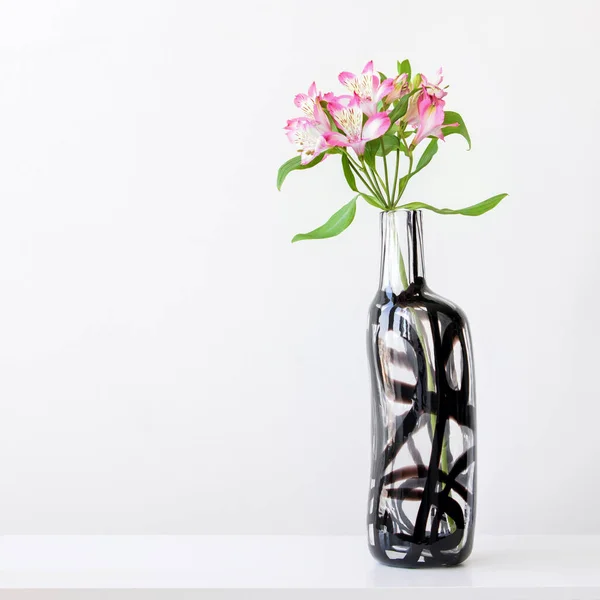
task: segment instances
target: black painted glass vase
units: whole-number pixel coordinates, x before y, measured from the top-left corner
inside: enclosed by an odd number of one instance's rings
[[[379,289],[370,308],[367,341],[372,383],[372,461],[368,511],[368,539],[371,552],[376,559],[388,565],[403,567],[449,566],[458,564],[468,557],[472,549],[475,519],[475,399],[470,335],[465,315],[457,306],[434,293],[426,286],[423,256],[422,215],[420,211],[399,210],[381,213],[381,269]]]

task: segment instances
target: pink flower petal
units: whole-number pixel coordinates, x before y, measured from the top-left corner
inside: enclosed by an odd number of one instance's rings
[[[305,165],[309,163],[314,159],[316,155],[315,155],[314,151],[303,151],[301,154],[301,165]]]
[[[325,130],[330,130],[330,125],[329,120],[326,115],[324,110],[319,103],[315,103],[314,110],[314,118],[321,127]]]
[[[365,74],[369,73],[369,74],[373,73],[374,68],[373,66],[373,62],[372,60],[368,62],[363,69],[362,73]]]
[[[324,136],[321,136],[321,137],[318,141],[315,147],[315,155],[318,155],[327,150],[330,146],[327,142]]]
[[[387,112],[380,112],[370,117],[363,126],[362,136],[362,140],[367,141],[380,137],[390,128],[390,119]]]
[[[361,140],[361,141],[351,144],[352,147],[358,156],[362,156],[364,154],[365,150],[366,141],[365,140]]]
[[[356,107],[360,107],[362,100],[359,95],[355,92],[354,93],[349,102],[348,103],[348,107],[351,108]]]
[[[409,98],[408,108],[406,113],[402,120],[415,128],[417,126],[419,118],[418,109],[418,103],[424,92],[422,92],[414,95]]]
[[[394,90],[395,80],[390,77],[382,82],[379,86],[377,90],[376,99],[377,101],[381,100],[391,92]]]
[[[327,101],[335,103],[344,106],[348,106],[354,95],[344,94],[337,96],[331,93]]]
[[[338,77],[339,80],[341,84],[345,86],[346,85],[348,81],[355,79],[355,75],[353,73],[347,72],[341,72]]]
[[[317,95],[317,89],[316,84],[314,81],[309,88],[308,93],[308,94],[311,98],[315,98]]]
[[[331,115],[335,118],[336,114],[337,113],[343,110],[345,107],[343,104],[338,101],[338,98],[334,99],[328,103],[327,107]]]
[[[443,136],[441,129],[444,119],[444,112],[443,108],[444,102],[440,100],[433,101],[433,97],[426,94],[419,102],[419,123],[417,132],[413,143],[416,145],[429,136],[441,137],[443,140]]]
[[[301,108],[306,102],[310,101],[310,97],[305,94],[301,93],[296,95],[294,99],[294,103],[296,107]]]
[[[289,140],[289,141],[293,143],[295,138],[295,132],[305,119],[302,116],[297,118],[291,119],[287,121],[287,125],[284,129]]]
[[[349,144],[347,138],[342,134],[338,132],[334,132],[330,131],[323,134],[323,137],[328,146],[334,147],[333,146],[347,147]]]
[[[377,113],[377,101],[361,101],[360,106],[363,113],[369,117]]]

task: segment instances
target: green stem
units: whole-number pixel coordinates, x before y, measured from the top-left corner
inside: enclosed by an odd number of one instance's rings
[[[413,316],[416,324],[417,336],[424,352],[426,371],[426,380],[427,382],[426,387],[427,391],[433,392],[435,389],[435,382],[432,368],[431,359],[429,355],[429,349],[426,343],[422,324],[411,307],[411,312],[413,312]]]
[[[414,320],[418,338],[424,354],[426,370],[426,390],[432,393],[435,389],[435,381],[433,376],[432,365],[428,347],[425,342],[425,337],[422,324],[416,313],[414,308],[408,307],[412,315]],[[440,465],[439,466],[440,471],[446,474],[449,472],[448,457],[448,440],[444,431],[441,453]],[[405,266],[401,250],[399,250],[399,264],[401,281],[405,289],[408,288],[408,280]],[[431,413],[430,417],[432,436],[434,436],[437,422],[437,414]],[[456,525],[452,518],[447,516],[448,525],[452,533],[456,530]],[[446,486],[443,483],[441,490]]]
[[[375,190],[372,184],[372,181],[370,185],[361,174],[362,171],[368,178],[368,173],[362,168],[360,164],[355,161],[350,154],[345,149],[344,152],[349,160],[349,165],[350,167],[370,193],[373,196],[379,200],[383,206],[387,209],[388,205],[385,199],[380,193],[381,192]]]
[[[396,195],[396,191],[398,180],[399,164],[400,154],[400,150],[398,149],[397,148],[396,153],[395,170],[394,177],[394,181],[392,194],[391,196],[394,202],[395,202]]]
[[[409,169],[406,178],[403,182],[399,187],[398,192],[398,196],[394,203],[394,207],[398,205],[403,194],[407,186],[409,180],[412,173],[413,162],[414,158],[412,152],[413,151],[409,151]]]
[[[403,256],[400,248],[398,249],[399,255],[399,264],[401,281],[404,288],[405,289],[409,288],[408,287],[408,280],[405,267]],[[413,315],[414,317],[414,312]]]
[[[345,153],[350,162],[356,166],[357,168],[362,170],[362,167],[352,156],[346,149],[342,149]]]
[[[417,336],[423,349],[426,366],[426,372],[427,390],[431,392],[435,390],[435,382],[434,380],[428,346],[425,342],[425,338],[422,324],[413,307],[408,307],[411,313],[416,326]],[[401,281],[404,289],[407,289],[409,285],[403,256],[401,251],[399,248],[399,264]]]
[[[441,469],[443,473],[448,473],[448,438],[444,435],[442,447],[441,464]]]
[[[382,187],[386,190],[389,199],[389,193],[385,184],[385,183],[381,177],[376,169],[374,169],[367,165],[369,169],[375,176],[377,178],[376,182],[378,179]]]
[[[383,157],[384,164],[385,182],[385,187],[388,199],[391,205],[391,198],[389,191],[389,179],[388,170],[387,157],[385,151],[384,137],[382,135],[381,140],[381,145]]]
[[[398,186],[398,195],[396,198],[394,193],[393,207],[397,206],[402,196],[410,178],[412,171],[414,157],[413,155],[413,151],[409,145],[408,145],[401,127],[400,129],[399,127],[398,134],[406,150],[406,152],[409,158],[409,169],[406,178],[402,184]],[[397,179],[397,174],[395,178],[395,184]]]
[[[376,179],[370,175],[369,170],[369,168],[364,168],[363,166],[363,171],[373,187],[378,191],[378,195],[382,198],[384,198],[384,195]],[[384,200],[384,205],[385,203],[386,207],[390,205]],[[363,159],[363,165],[365,164]]]
[[[350,162],[350,166],[353,171],[359,178],[372,195],[378,198],[378,194],[375,191],[367,182],[363,177],[358,169],[351,163]]]

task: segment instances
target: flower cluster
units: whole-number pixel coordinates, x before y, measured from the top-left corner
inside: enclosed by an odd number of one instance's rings
[[[461,214],[473,216],[485,213],[498,204],[507,194],[500,194],[478,204],[462,209],[440,209],[418,202],[400,205],[400,201],[411,178],[428,165],[438,150],[438,141],[453,133],[461,135],[471,146],[470,137],[460,114],[445,110],[447,92],[441,69],[431,81],[421,73],[412,76],[410,62],[406,60],[398,63],[397,76],[388,77],[375,70],[372,61],[368,62],[360,74],[341,72],[338,78],[345,91],[339,95],[320,92],[314,82],[307,92],[296,95],[294,102],[303,115],[287,121],[285,129],[288,138],[295,145],[299,155],[289,160],[279,169],[277,183],[279,190],[286,176],[294,170],[312,168],[330,155],[341,155],[343,172],[349,187],[358,195],[339,211],[323,226],[307,234],[302,234],[293,239],[315,239],[337,235],[351,223],[355,213],[357,198],[362,197],[370,204],[386,211],[423,208],[443,214]],[[388,165],[390,154],[393,160],[392,166]],[[404,171],[400,171],[400,164],[406,164]]]
[[[359,76],[349,72],[340,72],[339,81],[346,89],[347,93],[337,96],[330,92],[325,94],[318,92],[315,82],[310,87],[307,94],[298,94],[293,102],[305,115],[288,121],[285,129],[290,141],[295,144],[301,157],[301,164],[306,165],[319,155],[334,147],[351,148],[359,158],[364,155],[366,143],[382,137],[394,124],[391,119],[393,104],[404,97],[410,97],[408,109],[397,121],[415,128],[415,136],[412,142],[413,148],[426,138],[432,136],[443,140],[444,110],[446,92],[441,86],[443,79],[440,68],[437,83],[430,83],[424,75],[419,74],[411,82],[408,72],[403,72],[392,78],[384,78],[374,71],[373,62],[369,61]],[[448,127],[458,126],[458,122],[444,125]]]

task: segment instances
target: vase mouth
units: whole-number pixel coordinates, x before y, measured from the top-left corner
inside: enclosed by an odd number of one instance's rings
[[[386,222],[386,220],[395,219],[406,219],[407,221],[412,218],[414,220],[421,222],[423,218],[423,213],[422,209],[416,209],[396,208],[391,210],[385,210],[380,212],[379,215],[380,222]]]

